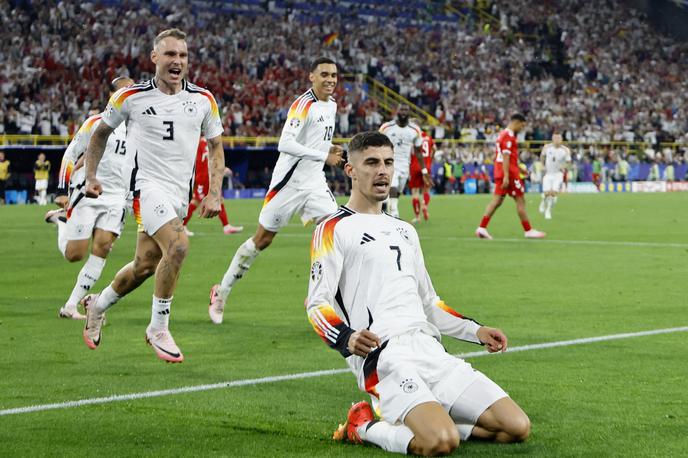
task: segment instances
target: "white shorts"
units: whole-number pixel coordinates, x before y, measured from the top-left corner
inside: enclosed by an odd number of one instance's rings
[[[392,180],[390,187],[395,188],[402,194],[405,188],[407,182],[409,177],[408,167],[405,171],[403,170],[399,170],[395,168]]]
[[[546,174],[543,178],[542,186],[543,192],[560,192],[563,184],[563,173],[559,172],[557,173],[552,173]]]
[[[135,192],[133,203],[133,213],[138,225],[138,232],[144,232],[152,237],[163,225],[176,218],[182,220],[186,217],[188,208],[188,199],[183,200],[175,196],[168,191],[152,186],[145,186]]]
[[[48,186],[48,180],[46,179],[35,180],[35,190],[38,191],[47,190]]]
[[[359,382],[359,388],[369,392],[382,419],[393,424],[403,422],[407,414],[417,405],[428,402],[437,402],[448,412],[453,414],[464,439],[468,437],[480,415],[496,401],[508,395],[497,385],[466,362],[447,353],[442,344],[433,337],[420,331],[412,332],[391,338],[379,353],[376,361],[369,356],[366,360]],[[377,379],[378,383],[370,384]]]
[[[259,224],[269,231],[276,232],[289,223],[294,214],[299,214],[304,226],[311,221],[315,222],[337,211],[338,206],[334,197],[324,182],[320,188],[304,190],[295,189],[287,185],[275,192],[271,190],[265,198],[263,206],[259,216]]]
[[[119,236],[122,232],[124,226],[125,208],[125,200],[116,198],[109,198],[101,196],[97,199],[84,197],[83,194],[77,194],[76,199],[70,204],[66,226],[67,232],[67,240],[85,240],[91,238],[93,232],[95,228],[118,235]]]

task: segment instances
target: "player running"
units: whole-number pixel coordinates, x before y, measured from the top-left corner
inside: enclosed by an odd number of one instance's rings
[[[557,200],[557,194],[561,191],[564,181],[564,175],[566,171],[566,167],[571,163],[571,156],[569,148],[562,144],[562,135],[558,133],[554,133],[552,137],[552,142],[544,146],[542,150],[541,157],[545,170],[545,174],[542,181],[543,193],[543,197],[539,207],[540,213],[544,213],[545,219],[552,219],[551,211]]]
[[[441,334],[486,346],[489,352],[507,351],[507,338],[500,330],[483,326],[453,310],[437,296],[425,267],[418,236],[413,226],[383,213],[381,207],[389,192],[394,165],[393,144],[377,131],[355,135],[350,144],[345,172],[353,181],[350,201],[317,227],[312,238],[309,292],[306,302],[308,318],[314,329],[330,347],[340,352],[357,378],[359,388],[369,393],[382,418],[376,421],[367,401],[354,405],[349,412],[347,422],[335,431],[334,439],[373,443],[387,451],[424,455],[448,454],[469,437],[504,442],[524,441],[529,435],[530,423],[526,414],[497,384],[462,360],[449,355],[440,342]]]
[[[209,155],[208,146],[206,139],[202,137],[199,142],[196,157],[194,177],[194,190],[192,198],[189,205],[188,212],[183,222],[185,232],[187,236],[192,236],[195,234],[188,230],[187,226],[195,210],[206,195],[209,188],[209,168],[208,159]],[[243,231],[243,226],[233,226],[229,224],[226,209],[223,202],[218,216],[223,226],[224,234],[231,234]]]
[[[152,346],[158,357],[169,362],[180,362],[184,359],[169,330],[170,307],[181,267],[188,249],[188,241],[182,222],[187,213],[193,175],[193,168],[199,139],[202,134],[208,139],[211,171],[210,188],[200,205],[201,217],[214,217],[219,213],[221,205],[221,182],[224,169],[224,154],[221,137],[223,130],[218,107],[211,92],[186,81],[188,62],[186,34],[179,29],[167,29],[155,38],[151,59],[156,68],[154,79],[122,89],[113,95],[99,125],[93,134],[86,155],[86,195],[96,197],[102,193],[102,186],[96,175],[108,136],[123,122],[127,124],[127,145],[135,150],[133,178],[134,199],[133,206],[139,230],[134,260],[119,271],[112,283],[99,294],[86,296],[87,316],[83,337],[89,348],[94,349],[101,343],[101,329],[105,311],[155,273],[151,321],[145,332],[147,342]]]
[[[424,221],[429,219],[428,207],[430,199],[430,187],[424,179],[424,175],[428,175],[432,167],[432,163],[436,149],[435,143],[431,136],[422,130],[422,143],[421,147],[423,162],[422,168],[415,154],[411,158],[409,186],[411,191],[414,216],[413,223],[416,224],[420,222],[420,214],[422,210]],[[422,189],[423,195],[421,200],[420,195]]]
[[[492,239],[487,230],[491,217],[502,204],[506,195],[510,196],[515,200],[518,215],[521,221],[525,237],[535,239],[544,238],[546,234],[531,227],[525,207],[524,184],[520,176],[520,171],[518,163],[518,149],[516,135],[525,127],[526,119],[522,114],[517,113],[512,116],[506,129],[501,131],[496,142],[496,147],[494,163],[494,169],[495,189],[493,198],[486,208],[479,227],[474,231],[477,237],[485,239]]]
[[[124,124],[117,127],[107,140],[104,153],[97,172],[97,179],[102,185],[102,193],[97,199],[86,197],[84,193],[85,171],[83,167],[83,157],[93,132],[101,122],[102,113],[90,117],[84,122],[64,153],[61,164],[58,192],[56,203],[64,208],[47,212],[44,221],[57,225],[57,239],[58,249],[67,261],[74,262],[82,260],[88,254],[89,244],[92,238],[91,253],[79,273],[74,287],[64,306],[58,311],[61,318],[86,319],[77,309],[77,305],[99,279],[115,240],[122,233],[126,211],[126,200],[130,184],[131,170],[129,160],[132,156],[130,148],[127,156],[126,131]],[[133,80],[126,77],[117,77],[111,83],[111,94],[120,89],[133,84]]]
[[[328,187],[323,170],[323,165],[338,166],[342,159],[342,147],[332,144],[337,107],[332,95],[336,87],[338,75],[335,62],[327,58],[318,58],[311,65],[309,78],[313,86],[292,103],[278,145],[280,155],[273,171],[271,182],[259,216],[259,224],[255,234],[238,248],[220,284],[214,285],[210,292],[209,315],[214,324],[222,323],[225,304],[230,291],[249,269],[257,256],[271,244],[278,231],[288,223],[294,214],[298,214],[305,225],[311,221],[318,222],[335,211],[337,207],[335,199]]]
[[[409,121],[410,107],[406,104],[398,104],[396,119],[386,122],[380,127],[379,131],[384,134],[390,139],[394,146],[395,162],[395,170],[388,201],[389,205],[388,212],[395,217],[399,218],[398,203],[399,195],[403,192],[409,177],[409,172],[411,157],[412,155],[416,156],[418,163],[423,163],[421,148],[422,142],[422,131],[417,125]],[[421,175],[426,186],[431,186],[431,179],[427,170]]]

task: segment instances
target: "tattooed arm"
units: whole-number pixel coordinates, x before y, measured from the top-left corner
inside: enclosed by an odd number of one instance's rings
[[[219,214],[223,202],[222,189],[222,182],[225,168],[224,153],[221,135],[208,139],[209,163],[210,183],[208,195],[202,200],[200,208],[200,213],[201,217],[210,218]]]

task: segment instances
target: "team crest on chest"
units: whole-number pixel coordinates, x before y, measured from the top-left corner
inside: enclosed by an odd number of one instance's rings
[[[184,102],[183,103],[183,110],[186,115],[190,117],[194,117],[198,114],[198,110],[194,101],[186,101]]]

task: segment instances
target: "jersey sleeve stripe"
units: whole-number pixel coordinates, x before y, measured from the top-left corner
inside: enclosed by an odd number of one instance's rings
[[[82,126],[80,130],[81,131],[86,132],[90,132],[96,123],[98,121],[103,117],[99,114],[91,117],[86,120]]]
[[[117,110],[121,109],[122,105],[127,98],[139,92],[143,91],[143,89],[135,88],[127,87],[129,88],[124,88],[112,95],[110,102]]]
[[[334,249],[334,234],[335,226],[344,218],[353,214],[341,208],[340,210],[320,225],[320,229],[317,233],[317,238],[315,232],[312,243],[311,250],[311,260],[313,261],[318,258],[328,255]]]

